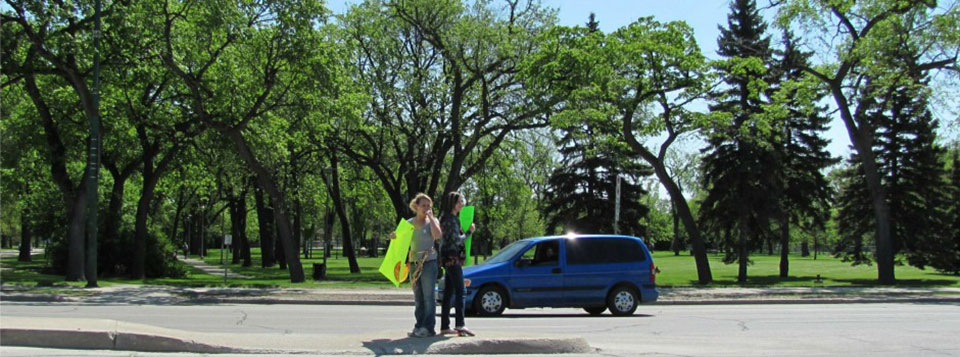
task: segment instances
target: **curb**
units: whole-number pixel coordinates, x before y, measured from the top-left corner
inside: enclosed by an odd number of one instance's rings
[[[269,351],[242,349],[200,342],[194,340],[170,336],[180,331],[164,329],[150,326],[100,319],[70,319],[14,318],[8,317],[0,331],[0,338],[5,346],[18,346],[71,349],[114,350],[149,352],[229,353],[261,353]],[[12,325],[19,327],[6,327]]]
[[[583,337],[548,338],[544,337],[501,337],[458,339],[446,339],[439,337],[418,339],[404,338],[371,338],[367,336],[322,336],[300,335],[299,340],[315,341],[309,345],[301,345],[267,344],[262,347],[229,347],[221,343],[225,341],[216,335],[169,329],[105,319],[23,318],[8,318],[0,329],[0,338],[5,346],[16,346],[49,348],[148,352],[217,354],[222,353],[245,354],[373,354],[378,355],[401,354],[532,354],[592,353],[596,351]],[[357,341],[353,347],[329,345],[330,340]],[[5,327],[13,324],[19,327]]]

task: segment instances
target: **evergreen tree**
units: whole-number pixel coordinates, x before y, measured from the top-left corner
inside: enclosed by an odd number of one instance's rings
[[[781,250],[780,277],[787,277],[789,269],[788,261],[790,229],[790,225],[806,222],[816,230],[823,230],[826,221],[829,217],[830,189],[822,170],[837,162],[827,150],[828,141],[823,138],[822,133],[826,130],[829,119],[825,114],[826,108],[816,103],[826,95],[823,89],[816,90],[809,96],[798,95],[801,89],[796,87],[783,87],[777,97],[786,99],[785,105],[788,115],[780,124],[783,136],[779,137],[780,142],[776,147],[782,169],[778,172],[782,189],[781,207],[778,213],[778,223],[780,230],[780,246]],[[809,58],[811,54],[800,51],[796,45],[796,41],[792,33],[784,32],[784,46],[776,70],[781,83],[792,81],[796,85],[806,77],[801,68],[809,66]]]
[[[567,164],[556,169],[549,178],[545,201],[544,216],[548,217],[547,232],[554,233],[559,228],[578,233],[613,233],[616,187],[616,177],[621,176],[619,233],[628,235],[645,236],[645,228],[641,221],[650,210],[641,202],[647,192],[641,187],[640,177],[652,175],[652,170],[644,164],[623,145],[618,142],[599,142],[598,138],[612,133],[599,126],[586,126],[577,128],[569,128],[557,144],[560,153]]]
[[[772,237],[769,231],[770,213],[776,209],[775,195],[770,194],[779,191],[774,173],[779,164],[776,155],[769,144],[771,131],[758,119],[763,111],[763,90],[771,75],[764,70],[773,64],[773,60],[769,36],[764,35],[766,27],[753,0],[736,0],[731,5],[731,12],[728,16],[728,28],[719,27],[721,34],[718,40],[718,54],[728,59],[721,69],[721,75],[728,88],[711,95],[716,104],[710,107],[711,111],[728,113],[733,117],[730,125],[720,126],[710,134],[709,143],[703,162],[704,180],[708,194],[700,210],[701,220],[710,227],[725,232],[725,239],[721,243],[726,253],[724,261],[728,263],[739,262],[738,281],[745,282],[749,251],[760,245],[764,238]]]
[[[944,253],[941,259],[934,260],[931,264],[934,268],[940,271],[953,273],[955,275],[960,275],[960,149],[954,148],[951,153],[950,166],[944,198],[946,202],[944,206],[945,210],[945,220],[946,238],[942,249]]]

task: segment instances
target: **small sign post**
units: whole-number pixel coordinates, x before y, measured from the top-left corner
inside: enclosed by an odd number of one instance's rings
[[[224,282],[227,282],[228,275],[229,253],[229,248],[232,242],[232,235],[226,234],[223,241],[221,250],[225,256],[224,263]]]

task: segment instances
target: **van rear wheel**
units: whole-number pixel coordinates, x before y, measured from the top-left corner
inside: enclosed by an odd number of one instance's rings
[[[607,308],[606,306],[603,306],[599,307],[587,307],[583,308],[585,311],[591,315],[601,315]]]
[[[621,285],[613,289],[608,296],[607,301],[607,306],[612,314],[616,316],[625,316],[632,315],[638,307],[639,301],[639,295],[635,289],[629,286]]]
[[[506,307],[506,295],[501,287],[494,285],[483,286],[474,299],[474,310],[481,316],[496,316],[502,314]]]

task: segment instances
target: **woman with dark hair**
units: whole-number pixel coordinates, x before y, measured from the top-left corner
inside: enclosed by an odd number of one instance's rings
[[[458,334],[462,336],[474,336],[473,332],[466,328],[464,318],[464,284],[462,268],[466,255],[464,241],[475,231],[475,225],[471,224],[467,233],[463,232],[459,218],[459,213],[466,203],[464,196],[458,192],[450,192],[445,197],[443,213],[440,220],[442,235],[440,253],[440,262],[444,269],[444,287],[441,314],[441,334]],[[450,330],[450,310],[452,304],[455,308],[456,330]]]

